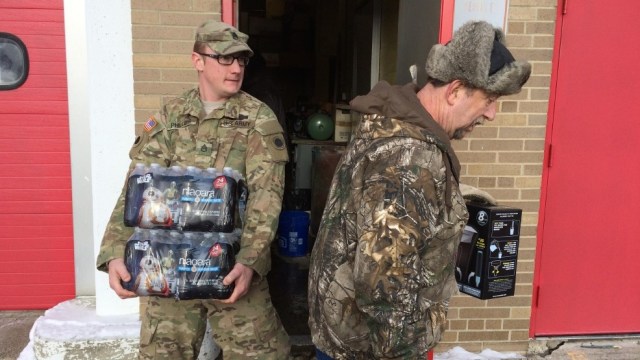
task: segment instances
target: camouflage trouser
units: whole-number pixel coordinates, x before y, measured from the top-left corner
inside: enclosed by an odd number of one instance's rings
[[[214,300],[176,300],[171,298],[149,297],[140,297],[140,311],[142,322],[140,341],[140,359],[197,359],[206,327],[207,317],[210,322],[214,340],[222,350],[224,360],[243,359],[270,359],[279,360],[287,358],[290,348],[289,339],[271,302],[266,279],[259,279],[255,276],[248,293],[234,304],[224,304]]]

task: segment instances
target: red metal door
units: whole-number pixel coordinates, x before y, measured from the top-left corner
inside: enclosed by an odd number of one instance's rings
[[[0,91],[0,202],[0,310],[46,309],[62,301],[75,297],[69,143],[69,119],[68,115],[63,0],[1,0],[0,5],[0,31],[16,35],[26,46],[29,58],[29,75],[24,84],[16,90]]]
[[[638,287],[638,257],[640,253],[640,227],[636,224],[640,205],[640,102],[637,98],[640,93],[640,35],[637,24],[640,2],[633,0],[622,0],[614,3],[604,0],[560,0],[556,31],[556,42],[547,133],[547,143],[538,233],[531,326],[530,335],[535,336],[640,333],[640,291]]]

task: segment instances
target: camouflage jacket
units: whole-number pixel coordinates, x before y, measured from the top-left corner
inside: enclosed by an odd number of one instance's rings
[[[436,345],[444,330],[448,300],[457,290],[454,274],[455,253],[468,215],[464,201],[458,187],[459,164],[446,134],[418,102],[415,85],[393,87],[382,81],[368,95],[355,98],[351,103],[353,109],[364,115],[336,170],[315,244],[312,251],[309,281],[309,323],[314,344],[334,359],[425,359],[427,350]]]
[[[270,244],[274,237],[281,208],[284,185],[284,169],[288,156],[283,136],[283,131],[271,109],[263,103],[244,92],[240,92],[229,99],[222,108],[214,110],[207,116],[204,112],[198,89],[194,88],[166,104],[161,111],[148,120],[141,135],[137,137],[129,155],[132,161],[130,169],[140,162],[148,164],[155,162],[168,167],[174,165],[193,165],[201,168],[214,167],[221,171],[226,165],[239,171],[246,180],[250,195],[247,203],[240,250],[235,260],[252,268],[263,277],[270,269]],[[125,227],[123,222],[124,200],[127,181],[114,209],[104,235],[97,260],[97,269],[107,271],[106,264],[109,260],[123,256],[126,242],[133,232],[133,228]]]

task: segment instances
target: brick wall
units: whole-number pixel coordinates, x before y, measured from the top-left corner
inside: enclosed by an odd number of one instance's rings
[[[194,86],[198,81],[191,62],[191,53],[197,26],[208,19],[220,19],[220,0],[131,0],[132,14],[134,85],[136,130],[138,134],[142,123],[160,108],[165,98],[171,98]]]
[[[488,191],[502,204],[522,208],[523,216],[515,297],[484,301],[460,294],[452,300],[447,333],[437,352],[459,345],[470,351],[479,351],[486,348],[502,351],[514,351],[523,352],[527,349],[535,252],[544,140],[545,136],[557,0],[509,0],[507,41],[517,59],[528,59],[533,65],[532,76],[521,93],[501,99],[496,120],[478,128],[466,139],[453,143],[463,166],[463,182]],[[220,19],[220,0],[132,0],[133,54],[137,131],[148,116],[159,109],[164,98],[176,96],[196,83],[196,75],[189,60],[196,26],[208,18]]]
[[[452,299],[448,328],[443,341],[436,351],[443,351],[454,346],[461,346],[470,351],[480,351],[486,348],[502,351],[526,352],[528,344],[528,337],[539,203],[549,91],[557,0],[509,0],[507,42],[516,59],[526,59],[532,63],[532,74],[522,93],[502,98],[499,103],[499,112],[495,120],[475,129],[473,133],[463,140],[454,142],[454,147],[462,164],[462,181],[488,191],[502,204],[523,209],[523,217],[517,269],[517,280],[515,296],[501,299],[481,300],[462,294]]]

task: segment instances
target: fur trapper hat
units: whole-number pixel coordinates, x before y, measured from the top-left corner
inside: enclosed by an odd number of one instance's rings
[[[426,72],[429,77],[448,83],[456,79],[462,81],[465,85],[483,90],[490,94],[500,96],[518,93],[529,78],[532,66],[526,61],[516,61],[505,45],[505,36],[501,29],[495,28],[489,23],[482,21],[472,21],[466,23],[457,30],[450,42],[444,45],[437,44],[432,47],[428,55],[426,65]]]

